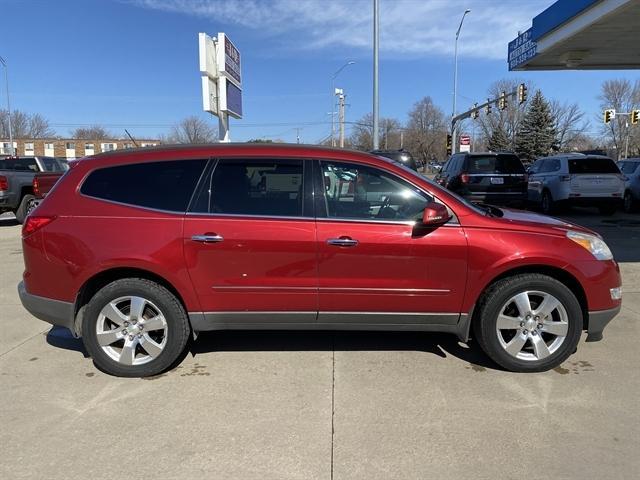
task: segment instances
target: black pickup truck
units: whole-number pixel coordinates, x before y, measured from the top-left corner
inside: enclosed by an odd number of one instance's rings
[[[53,157],[0,157],[0,214],[10,211],[14,213],[18,222],[22,224],[28,213],[36,206],[36,199],[33,189],[33,181],[36,174],[45,173],[62,175],[67,168],[66,162]]]

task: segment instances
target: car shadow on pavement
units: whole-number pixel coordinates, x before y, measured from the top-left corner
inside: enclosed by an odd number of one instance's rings
[[[84,347],[82,340],[74,337],[70,330],[66,328],[57,326],[53,326],[47,333],[46,338],[47,343],[55,347],[67,350],[76,351],[82,353],[85,358],[90,357]]]
[[[214,352],[293,351],[413,351],[428,353],[443,359],[450,355],[477,367],[495,370],[504,370],[483,353],[477,343],[471,341],[467,344],[460,343],[456,336],[436,333],[410,332],[367,332],[323,331],[217,331],[200,333],[196,341],[191,343],[189,353],[193,356]]]

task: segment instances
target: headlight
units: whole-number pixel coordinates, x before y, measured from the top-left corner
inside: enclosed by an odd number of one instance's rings
[[[590,252],[597,260],[612,260],[614,256],[605,242],[597,236],[575,231],[567,231],[566,236],[571,240],[578,244]]]

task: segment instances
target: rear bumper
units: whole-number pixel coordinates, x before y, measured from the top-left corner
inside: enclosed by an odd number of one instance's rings
[[[53,325],[64,327],[74,331],[74,303],[61,301],[30,294],[27,292],[23,281],[18,284],[18,293],[23,306],[30,313],[37,318]]]
[[[570,197],[563,201],[570,205],[575,206],[621,206],[623,202],[622,197],[616,197],[605,196],[601,197]]]
[[[621,311],[621,305],[619,305],[612,309],[589,312],[589,318],[587,331],[588,335],[586,341],[589,342],[601,341],[603,337],[603,331],[607,324]]]
[[[526,192],[504,193],[494,194],[496,193],[486,193],[472,192],[464,195],[465,198],[473,202],[481,202],[490,204],[507,206],[508,205],[512,205],[523,206],[527,200],[527,196]]]

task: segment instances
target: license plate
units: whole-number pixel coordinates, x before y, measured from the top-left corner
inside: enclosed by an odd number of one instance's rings
[[[490,183],[493,184],[504,184],[504,178],[500,177],[491,177],[490,179]]]

